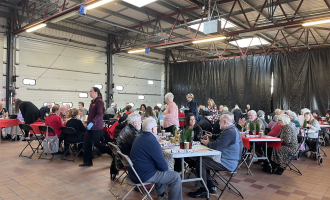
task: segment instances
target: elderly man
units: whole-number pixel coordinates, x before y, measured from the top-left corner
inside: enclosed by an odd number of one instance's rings
[[[250,129],[249,125],[252,123],[255,123],[255,126],[257,122],[258,123],[260,128],[260,130],[265,131],[265,127],[262,121],[258,117],[257,119],[257,114],[254,110],[250,110],[248,113],[248,120],[243,124],[241,120],[239,121],[239,125],[243,125],[243,129],[245,130],[249,130]]]
[[[40,108],[39,112],[40,110],[40,115],[41,117],[40,116],[41,121],[45,121],[46,115],[47,114],[51,113],[50,112],[51,107],[52,109],[52,103],[49,102],[45,105],[47,106],[42,106],[44,107]]]
[[[107,114],[111,116],[108,117],[113,118],[114,118],[115,114],[116,116],[117,111],[116,104],[115,103],[111,103],[111,105],[106,111]]]
[[[131,161],[132,160],[134,168],[140,178],[142,182],[155,183],[155,187],[157,194],[157,200],[163,199],[167,199],[164,191],[169,187],[169,193],[168,200],[182,200],[182,188],[181,179],[179,173],[172,171],[168,171],[168,166],[166,161],[163,155],[161,147],[158,142],[155,136],[157,135],[157,126],[156,121],[151,117],[147,117],[143,122],[142,127],[143,133],[141,134],[135,139],[130,156]],[[140,183],[131,168],[128,168],[128,173],[131,180],[136,183]]]
[[[127,124],[121,131],[118,136],[118,137],[114,135],[114,138],[118,138],[116,140],[117,145],[120,149],[122,153],[129,156],[131,151],[132,146],[135,139],[138,135],[141,128],[141,116],[138,114],[133,113],[129,115],[128,114],[127,120],[126,118]]]
[[[234,171],[238,165],[240,160],[243,147],[242,139],[239,132],[233,123],[233,117],[228,114],[224,114],[220,116],[220,129],[223,130],[220,136],[218,135],[205,135],[201,141],[205,145],[211,149],[218,150],[222,152],[221,161],[213,157],[203,157],[202,164],[202,177],[208,188],[210,193],[217,193],[216,188],[213,184],[211,175],[210,174],[210,170],[225,171]],[[197,186],[201,187],[195,192],[189,192],[189,196],[193,198],[207,198],[207,194],[206,189],[202,183],[198,181]],[[200,171],[200,164],[198,159],[196,166],[196,170],[198,174]]]
[[[223,110],[224,106],[222,105],[219,106],[219,112],[218,110],[219,116],[222,115]]]

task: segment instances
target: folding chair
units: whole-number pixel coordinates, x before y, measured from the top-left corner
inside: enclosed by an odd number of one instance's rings
[[[83,141],[80,141],[80,140],[74,128],[70,127],[61,127],[62,133],[65,134],[64,139],[64,143],[68,144],[69,146],[69,147],[64,153],[61,159],[62,160],[73,161],[73,163],[82,150],[82,148],[81,148],[76,155],[73,149],[74,144],[75,145],[78,145],[83,143]],[[66,153],[70,152],[70,148],[72,152],[74,156],[75,156],[73,160],[65,159],[64,158],[66,154]],[[68,138],[67,136],[70,136],[71,134],[72,138]]]
[[[26,124],[19,124],[19,128],[20,128],[23,135],[25,134],[25,131],[29,131],[31,133],[32,131],[32,137],[26,137],[25,139],[28,143],[25,147],[21,152],[19,156],[20,157],[27,157],[31,159],[32,157],[35,153],[36,151],[38,154],[39,147],[42,146],[43,135],[39,136],[37,136],[33,129],[30,125]],[[29,156],[25,156],[21,154],[24,152],[24,151],[29,145],[32,151],[32,154]],[[38,141],[38,146],[35,148],[33,148],[30,143],[34,141]]]
[[[298,145],[299,143],[297,150],[292,154],[288,154],[288,155],[284,164],[284,169],[286,169],[288,167],[293,171],[301,175],[302,175],[301,171],[292,163],[292,159],[296,158],[299,159],[299,151],[301,144],[303,144],[304,143],[306,138],[303,136],[298,135],[297,137],[298,141]],[[292,166],[292,167],[290,166],[291,164]]]
[[[113,158],[115,161],[115,165],[118,171],[124,171],[118,176],[120,177],[116,178],[111,186],[109,191],[118,199],[123,191],[125,189],[121,189],[123,190],[117,195],[114,194],[113,189],[112,189],[116,182],[119,181],[122,176],[125,175],[125,177],[123,177],[123,179],[120,183],[121,186],[123,182],[128,174],[127,175],[126,167],[122,167],[121,169],[118,163],[117,156],[117,152],[121,152],[118,146],[110,142],[109,141],[109,146],[111,149],[113,153]]]
[[[251,154],[246,147],[243,147],[243,151],[245,151],[244,158],[243,156],[239,166],[238,165],[239,170],[242,164],[246,164],[244,165],[246,166],[248,170],[247,174],[249,175],[250,173],[252,176],[252,173],[248,167],[248,164],[246,160],[247,160],[247,159]]]
[[[40,126],[38,127],[40,132],[42,133],[46,133],[47,131],[47,127],[48,127],[48,133],[54,133],[55,136],[57,136],[53,128],[49,126],[44,126]],[[38,159],[45,159],[50,160],[52,161],[54,157],[57,153],[52,153],[52,157],[51,159],[45,158],[41,158],[41,157],[44,153],[44,149],[43,151],[40,155]],[[47,157],[47,153],[45,153],[46,155]]]
[[[216,176],[224,183],[225,183],[225,187],[222,189],[221,189],[217,186],[216,186],[221,192],[220,197],[219,195],[218,199],[219,200],[227,187],[235,193],[240,196],[244,199],[243,195],[240,192],[235,186],[230,183],[231,180],[234,174],[236,174],[239,166],[240,166],[243,161],[245,157],[247,152],[247,148],[243,148],[241,158],[235,170],[233,171],[220,171],[212,170],[213,174],[213,179],[215,175]],[[231,175],[228,180],[219,172],[230,173]]]
[[[133,166],[133,164],[129,157],[125,155],[120,152],[117,152],[117,155],[120,160],[121,160],[125,167],[130,167],[139,181],[139,183],[135,183],[130,179],[128,175],[126,176],[125,180],[127,184],[124,189],[125,190],[128,185],[133,186],[131,190],[127,193],[123,199],[124,200],[131,192],[135,187],[137,187],[142,195],[143,195],[143,199],[141,200],[148,199],[153,200],[153,199],[150,194],[150,193],[153,189],[155,184],[153,183],[143,183],[136,172]],[[150,185],[148,184],[152,184],[152,186],[149,191],[146,189],[145,185]],[[141,190],[140,188],[141,186]]]

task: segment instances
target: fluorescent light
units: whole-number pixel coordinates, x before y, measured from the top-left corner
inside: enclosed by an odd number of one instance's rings
[[[121,91],[125,88],[122,86],[116,86],[116,90]]]
[[[197,22],[196,23],[198,24],[191,25],[188,27],[196,30],[197,30],[199,26],[199,31],[202,32],[204,32],[204,22],[207,21],[207,18],[203,18],[203,22],[201,23],[197,23],[198,22],[202,21],[201,20],[201,19],[196,20],[189,22],[192,23]],[[225,28],[231,28],[237,26],[233,24],[228,21],[227,22]],[[226,20],[223,18],[220,19],[221,23],[221,28],[224,29],[224,27]]]
[[[77,11],[73,11],[71,12],[56,18],[50,21],[51,23],[55,23],[63,20],[76,15],[78,12]]]
[[[138,6],[136,7],[141,7],[153,2],[157,0],[122,0],[133,5]]]
[[[263,39],[253,38],[253,39],[252,43],[251,40],[252,38],[244,38],[246,39],[242,39],[235,41],[231,41],[230,44],[237,46],[238,43],[238,45],[241,49],[242,48],[250,46],[256,46],[261,45],[270,44],[270,43]],[[260,42],[261,39],[261,44]],[[237,43],[237,44],[235,43],[238,42]],[[251,43],[251,45],[249,44]]]
[[[139,49],[141,50],[136,50],[128,51],[129,54],[134,53],[145,52],[145,49]]]
[[[96,87],[100,89],[100,91],[103,87],[103,85],[101,84],[95,84],[94,87]]]
[[[302,26],[308,26],[315,25],[319,24],[330,23],[330,18],[329,20],[325,20],[313,22],[310,22],[302,24]]]
[[[200,43],[209,42],[213,41],[226,39],[227,38],[223,36],[221,37],[211,38],[203,40],[192,41],[194,42],[191,42],[195,44]]]
[[[112,1],[114,0],[102,0],[98,2],[87,6],[86,9],[89,10],[90,10],[99,6],[103,5]]]
[[[156,47],[156,49],[161,49],[175,47],[179,46],[183,46],[185,44],[181,43],[177,43],[179,44],[167,45]]]
[[[144,100],[145,98],[145,96],[144,95],[140,95],[138,96],[139,100]]]
[[[133,108],[135,105],[134,103],[129,103],[129,106],[130,104]]]
[[[88,98],[88,93],[79,93],[79,98]]]
[[[158,107],[162,107],[162,104],[160,103],[157,104]]]
[[[153,85],[154,83],[154,81],[150,80],[149,79],[148,84]]]
[[[44,27],[47,25],[44,23],[42,24],[41,24],[26,30],[26,32],[31,32]]]

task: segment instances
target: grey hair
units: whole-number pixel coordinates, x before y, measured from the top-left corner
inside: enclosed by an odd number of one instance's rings
[[[293,117],[295,121],[296,119],[297,121],[297,116],[295,112],[289,112],[289,114],[288,115]]]
[[[265,112],[261,110],[260,109],[257,113],[257,116],[260,117],[266,114],[265,113]]]
[[[133,122],[138,122],[139,121],[141,116],[140,115],[135,113],[130,113],[132,114],[129,114],[126,120],[128,124],[133,124]]]
[[[142,131],[147,132],[151,132],[151,131],[153,127],[157,126],[156,121],[153,117],[148,117],[144,119],[142,126]]]
[[[247,113],[250,113],[256,116],[257,116],[257,115],[256,111],[252,110],[251,110]]]
[[[84,114],[82,115],[86,115],[87,114],[85,109],[82,108],[78,110],[80,111]]]
[[[225,114],[227,114],[233,116],[234,114],[228,111],[223,111],[221,114],[221,116]]]
[[[48,102],[47,101],[46,106],[52,105],[52,102]]]
[[[167,99],[171,102],[173,102],[174,96],[172,93],[168,93],[165,95],[165,99]]]
[[[285,123],[286,124],[290,124],[291,121],[288,115],[284,114],[282,114],[278,116],[278,119]]]
[[[311,111],[307,108],[303,108],[305,109],[301,109],[301,114],[303,115],[308,112],[311,113]]]
[[[223,107],[223,111],[228,111],[228,107],[224,106],[226,107]]]

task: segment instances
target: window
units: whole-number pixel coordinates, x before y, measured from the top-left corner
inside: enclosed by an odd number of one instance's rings
[[[154,81],[150,80],[149,79],[148,84],[153,85],[154,83]]]
[[[246,38],[244,39],[236,40],[236,42],[234,41],[229,42],[233,45],[238,46],[236,45],[238,44],[240,48],[248,47],[251,46],[255,46],[260,45],[271,44],[265,40],[260,38],[260,41],[259,38],[253,38],[253,39],[252,43],[251,40],[252,38]],[[260,42],[261,40],[261,44]],[[236,43],[237,41],[237,44]]]
[[[73,107],[73,103],[71,102],[63,102],[62,105],[69,105],[71,109]]]
[[[103,85],[101,84],[95,84],[94,87],[96,87],[100,89],[100,91],[103,87]]]
[[[130,104],[133,108],[135,105],[134,103],[129,103],[129,106]]]
[[[48,103],[51,103],[53,107],[55,104],[55,102],[45,102],[44,101],[43,106],[47,106]]]
[[[162,104],[160,103],[157,104],[158,107],[162,107]]]
[[[204,22],[207,21],[207,18],[203,18],[203,22],[200,24],[200,23],[195,24],[194,25],[190,25],[189,28],[191,28],[197,30],[199,26],[199,24],[201,25],[200,26],[199,30],[200,32],[204,32]],[[226,28],[231,28],[236,26],[228,21],[227,20],[227,24],[226,21],[226,19],[222,18],[220,19],[221,23],[221,28],[223,29],[225,23],[226,23],[225,29]],[[193,22],[200,22],[200,19],[192,21]]]
[[[88,93],[79,93],[79,98],[88,98]]]
[[[125,88],[122,86],[116,86],[116,90],[121,91]]]
[[[145,98],[145,96],[144,95],[140,95],[138,96],[139,100],[144,100]]]
[[[272,72],[271,83],[271,94],[273,94],[273,85],[274,77]]]
[[[23,84],[26,85],[33,85],[31,86],[36,85],[36,80],[34,79],[23,79]]]

